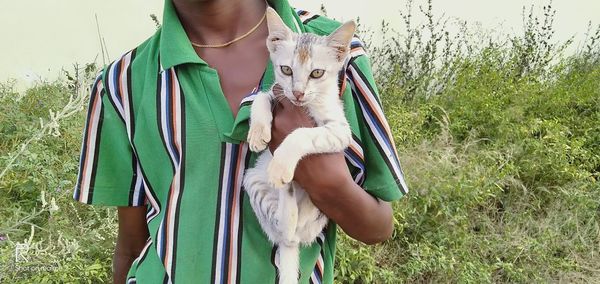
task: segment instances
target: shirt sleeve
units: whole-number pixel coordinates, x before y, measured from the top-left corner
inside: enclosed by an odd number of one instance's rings
[[[345,96],[351,95],[353,103],[352,107],[356,116],[358,132],[360,137],[355,137],[350,152],[354,152],[355,159],[363,171],[359,184],[369,193],[385,201],[397,200],[407,193],[408,189],[400,163],[390,127],[384,114],[378,91],[373,78],[370,61],[365,53],[359,40],[355,38],[352,43],[350,56],[345,73]]]
[[[116,82],[111,82],[111,86],[122,86],[114,89],[113,94],[108,93],[110,88],[105,88],[107,79],[103,71],[98,76],[91,89],[86,121],[83,133],[83,137],[77,181],[73,195],[74,199],[85,204],[117,206],[141,206],[145,204],[144,182],[140,166],[130,143],[128,127],[132,124],[127,122],[128,116],[126,110],[123,106],[129,107],[123,103],[130,101],[122,96],[128,96],[128,91],[119,80],[127,80],[121,76],[109,76]]]

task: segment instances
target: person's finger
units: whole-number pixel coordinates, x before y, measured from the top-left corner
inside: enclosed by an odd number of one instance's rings
[[[283,89],[280,85],[276,83],[276,84],[273,85],[272,90],[274,95],[276,96],[283,95]]]

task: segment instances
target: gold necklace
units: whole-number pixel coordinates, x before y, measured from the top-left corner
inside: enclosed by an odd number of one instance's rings
[[[244,34],[232,40],[222,44],[200,44],[190,41],[193,46],[201,48],[219,48],[228,46],[238,41],[243,39],[253,33],[262,23],[265,20],[266,16],[266,9],[265,12],[262,17],[261,19],[254,27]]]

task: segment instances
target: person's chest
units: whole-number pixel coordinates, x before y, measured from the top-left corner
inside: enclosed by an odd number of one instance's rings
[[[239,144],[245,141],[249,115],[249,111],[253,96],[259,90],[268,89],[272,83],[272,68],[268,68],[268,52],[262,43],[231,50],[209,50],[201,57],[204,63],[181,64],[172,66],[164,66],[160,54],[155,55],[156,62],[141,57],[146,54],[142,53],[132,65],[121,72],[125,77],[115,76],[114,86],[123,85],[131,94],[132,144],[136,149],[140,162],[148,167],[148,176],[157,177],[156,182],[162,187],[167,186],[172,178],[171,171],[165,171],[164,165],[171,165],[175,168],[183,165],[179,156],[194,156],[187,163],[200,171],[193,174],[201,177],[218,176],[218,166],[222,161],[223,143]]]
[[[208,66],[217,72],[218,82],[213,82],[219,85],[222,95],[228,103],[231,112],[234,117],[238,114],[240,102],[257,87],[262,77],[268,62],[268,52],[264,43],[264,40],[260,41],[255,40],[247,44],[238,46],[233,46],[226,49],[213,49],[197,50],[197,52],[202,59],[207,62]]]

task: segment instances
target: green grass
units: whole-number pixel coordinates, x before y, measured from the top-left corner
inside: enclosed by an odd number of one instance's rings
[[[498,79],[507,70],[495,70],[482,73],[472,67],[459,71],[459,79],[440,96],[427,100],[401,104],[391,93],[385,99],[386,110],[400,148],[403,166],[412,192],[394,206],[397,223],[395,237],[382,246],[362,250],[362,255],[355,257],[346,253],[339,254],[344,261],[337,263],[353,268],[337,280],[348,283],[353,278],[361,278],[364,283],[426,282],[431,283],[497,282],[509,283],[556,282],[600,282],[599,258],[600,230],[598,222],[600,206],[600,142],[598,138],[600,115],[600,65],[584,74],[577,70],[567,72],[554,82],[539,82],[525,78],[510,82]],[[370,265],[353,266],[345,259],[353,259],[354,264],[374,258]],[[351,242],[342,246],[350,251],[355,244]],[[403,95],[400,89],[395,95]]]
[[[590,283],[600,282],[600,102],[600,28],[590,29],[583,48],[568,56],[563,52],[572,42],[559,43],[552,38],[554,12],[549,4],[543,7],[540,18],[533,9],[526,15],[523,35],[507,35],[505,41],[491,40],[484,44],[473,44],[478,40],[445,34],[447,29],[424,7],[423,12],[430,21],[410,29],[410,17],[404,16],[406,30],[400,36],[384,28],[385,44],[372,50],[372,58],[379,70],[377,75],[385,110],[393,131],[411,192],[394,206],[397,224],[393,239],[379,246],[365,247],[348,238],[343,238],[337,256],[337,281],[341,283]]]

